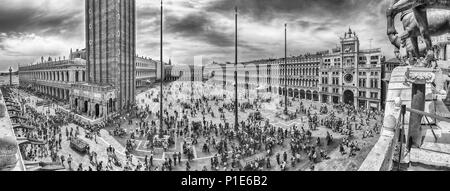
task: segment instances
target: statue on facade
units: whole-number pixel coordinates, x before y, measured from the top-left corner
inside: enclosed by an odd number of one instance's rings
[[[387,10],[387,34],[391,43],[395,46],[397,57],[401,60],[403,60],[398,54],[401,47],[405,48],[407,53],[407,57],[406,63],[410,63],[414,62],[419,63],[427,67],[431,67],[433,61],[435,61],[433,46],[431,39],[431,36],[438,36],[448,32],[450,32],[450,0],[393,0],[392,5]],[[401,18],[402,24],[405,32],[398,37],[394,24],[394,17],[400,13],[402,13]],[[419,36],[425,42],[425,48],[421,50],[419,47]]]

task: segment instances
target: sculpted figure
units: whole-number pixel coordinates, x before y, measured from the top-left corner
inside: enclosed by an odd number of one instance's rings
[[[426,45],[426,49],[420,49],[419,44],[418,37],[421,36],[420,25],[417,21],[416,16],[412,11],[404,11],[401,18],[405,32],[399,36],[391,34],[389,38],[392,44],[398,49],[402,47],[406,48],[408,54],[415,58],[419,58],[425,55],[427,64],[434,60],[434,54],[433,47],[428,48],[428,46],[425,38],[424,40]],[[450,32],[450,10],[436,9],[429,9],[425,11],[428,25],[428,29],[430,36],[438,36]]]
[[[450,0],[393,0],[392,5],[387,10],[387,34],[392,44],[398,49],[402,46],[405,47],[405,42],[407,39],[411,40],[411,47],[407,50],[411,52],[413,57],[418,58],[426,55],[427,62],[432,62],[434,55],[432,48],[431,36],[437,36],[450,31],[450,23],[449,25],[450,17]],[[394,24],[394,17],[400,13],[402,13],[402,23],[405,30],[405,33],[398,37]],[[423,39],[426,46],[426,53],[422,53],[419,49],[417,39],[420,35]]]

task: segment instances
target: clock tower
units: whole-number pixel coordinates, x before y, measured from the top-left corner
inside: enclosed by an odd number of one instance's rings
[[[358,89],[358,61],[359,63],[358,57],[360,49],[359,39],[355,32],[350,29],[345,33],[343,38],[341,38],[341,61],[342,59],[341,70],[341,92],[343,92],[341,101],[344,103],[356,106],[357,101]]]

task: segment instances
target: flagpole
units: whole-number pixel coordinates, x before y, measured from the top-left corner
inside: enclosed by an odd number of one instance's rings
[[[285,94],[285,114],[288,114],[288,110],[287,106],[288,102],[288,98],[287,93],[288,95],[287,82],[287,24],[285,24],[285,62],[284,66],[285,64],[284,71],[284,76],[285,92],[284,90]]]
[[[160,72],[161,76],[160,87],[160,130],[162,133],[163,127],[163,88],[164,72],[163,53],[163,1],[161,0],[161,32],[160,36],[161,34],[160,55]],[[163,134],[159,135],[162,136],[162,135]]]
[[[235,127],[238,127],[238,90],[237,73],[238,51],[237,53],[238,40],[237,31],[237,27],[238,9],[236,5],[235,10],[235,73],[234,79],[235,83]]]

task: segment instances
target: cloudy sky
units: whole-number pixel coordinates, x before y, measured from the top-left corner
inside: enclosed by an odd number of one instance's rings
[[[165,62],[170,58],[174,64],[192,64],[195,56],[203,56],[204,62],[216,61],[223,62],[234,60],[234,5],[239,6],[239,61],[245,61],[256,59],[282,57],[284,53],[284,23],[288,23],[288,55],[295,55],[333,48],[339,43],[339,38],[351,27],[359,36],[361,43],[361,48],[380,47],[386,57],[392,57],[392,49],[385,34],[386,23],[385,10],[388,5],[389,0],[165,0],[164,20]],[[7,70],[11,64],[17,69],[17,64],[27,64],[39,60],[40,56],[51,57],[67,56],[70,48],[79,49],[84,48],[84,0],[0,0],[0,49],[0,71]],[[137,54],[159,59],[160,0],[137,0]]]

